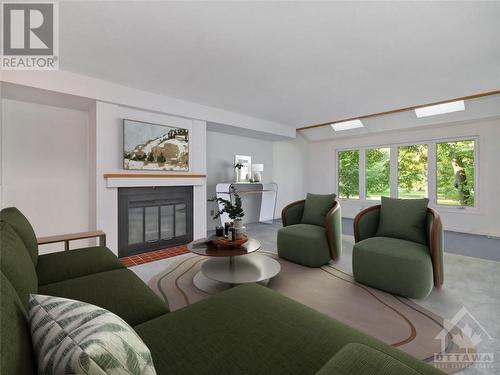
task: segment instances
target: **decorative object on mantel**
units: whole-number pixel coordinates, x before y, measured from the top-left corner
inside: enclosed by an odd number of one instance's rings
[[[253,173],[252,182],[261,182],[262,180],[261,172],[264,170],[264,165],[262,164],[253,164],[252,167]]]
[[[235,155],[235,182],[248,182],[251,176],[250,177],[251,171],[251,157],[249,156],[239,155]]]
[[[217,211],[213,218],[218,219],[222,214],[227,214],[232,221],[231,226],[229,230],[233,229],[235,234],[235,238],[238,239],[243,235],[244,229],[242,221],[242,217],[244,216],[244,212],[242,208],[242,204],[241,199],[239,195],[234,187],[231,188],[232,195],[234,198],[234,204],[231,198],[227,199],[220,197],[214,197],[207,200],[210,202],[215,202],[222,205],[222,209],[218,204]],[[231,233],[226,233],[227,236]]]
[[[124,119],[123,131],[124,133],[123,152],[124,158],[124,169],[154,170],[177,171],[189,171],[189,137],[187,129],[148,123]]]

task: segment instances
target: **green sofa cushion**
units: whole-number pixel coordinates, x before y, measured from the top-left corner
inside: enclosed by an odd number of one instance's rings
[[[37,292],[38,284],[37,276],[34,265],[23,242],[15,230],[6,222],[0,222],[0,267],[2,272],[6,276],[17,292],[22,303],[27,307],[29,294]]]
[[[4,274],[0,273],[0,287],[1,291],[0,300],[0,330],[1,334],[0,357],[0,374],[17,374],[21,375],[28,374],[36,374],[37,370],[32,347],[29,323],[25,306],[19,299],[16,291]]]
[[[337,352],[349,342],[358,342],[380,350],[423,374],[442,374],[441,372],[406,354],[269,289],[256,284],[247,284],[230,289],[177,311],[133,327],[151,351],[157,374],[210,375],[235,374],[256,375],[295,375],[313,375]]]
[[[278,255],[283,258],[297,263],[311,267],[318,267],[329,262],[331,257],[326,234],[326,229],[322,226],[307,224],[297,224],[281,228],[278,232],[277,247],[278,245]]]
[[[325,364],[322,368],[316,375],[409,375],[419,375],[420,373],[391,356],[381,351],[362,344],[352,343],[345,346],[333,356],[331,360]]]
[[[429,199],[394,199],[386,197],[382,197],[382,202],[380,212],[380,218],[378,228],[376,235],[380,237],[389,237],[412,241],[422,244],[427,244],[427,235],[425,229],[428,203]]]
[[[325,217],[328,212],[333,206],[335,202],[336,194],[330,194],[326,195],[314,194],[308,193],[305,202],[304,209],[301,221],[302,224],[309,224],[321,226],[325,227]]]
[[[36,236],[34,231],[29,221],[17,208],[13,207],[9,207],[1,210],[0,215],[0,220],[6,222],[11,225],[18,234],[22,240],[25,246],[28,251],[33,262],[35,266],[37,265],[38,249],[38,244]]]
[[[96,305],[110,311],[119,316],[132,326],[157,317],[168,312],[168,308],[156,294],[130,270],[126,269],[118,269],[80,277],[42,286],[39,287],[39,294],[57,296],[81,301]]]
[[[90,247],[54,253],[39,256],[38,261],[37,270],[39,285],[44,285],[78,277],[111,270],[125,268],[118,258],[106,247]]]
[[[412,298],[423,298],[429,294],[433,286],[433,271],[429,248],[424,245],[415,242],[386,237],[372,237],[356,243],[353,249],[353,271],[356,281],[393,293]]]

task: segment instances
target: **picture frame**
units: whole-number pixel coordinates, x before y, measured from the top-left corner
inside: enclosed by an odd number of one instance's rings
[[[123,119],[123,168],[129,170],[173,171],[189,171],[189,129],[128,119]]]

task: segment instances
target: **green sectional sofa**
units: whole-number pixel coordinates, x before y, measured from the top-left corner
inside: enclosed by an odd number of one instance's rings
[[[170,314],[167,306],[131,271],[123,267],[111,251],[104,247],[92,247],[38,256],[37,242],[30,224],[18,210],[9,207],[0,213],[1,301],[0,320],[1,344],[0,374],[8,375],[37,374],[37,367],[33,352],[26,307],[28,295],[32,293],[52,295],[81,300],[103,307],[120,316],[131,325],[149,348],[158,374],[211,374],[215,375],[234,374],[321,374],[396,374],[400,375],[441,374],[438,370],[406,354],[268,289],[256,284],[239,286]]]

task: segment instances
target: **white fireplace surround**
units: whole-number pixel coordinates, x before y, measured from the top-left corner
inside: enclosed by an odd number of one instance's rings
[[[194,239],[205,237],[207,228],[206,219],[206,180],[205,176],[206,172],[206,123],[203,121],[181,118],[158,113],[140,110],[107,103],[97,102],[95,110],[95,123],[93,124],[95,140],[95,160],[91,160],[95,167],[95,184],[96,218],[95,227],[104,231],[107,235],[107,245],[114,253],[118,255],[118,187],[185,186],[193,186],[193,235]],[[130,177],[122,175],[135,173],[146,174],[148,172],[134,171],[123,171],[122,166],[123,119],[129,119],[184,128],[188,129],[190,133],[189,150],[189,172],[164,172],[170,176],[175,173],[176,177]]]
[[[193,238],[202,238],[206,236],[206,224],[205,220],[206,202],[206,189],[205,178],[148,178],[126,178],[106,177],[107,188],[108,192],[107,196],[116,203],[113,207],[109,207],[107,216],[111,220],[103,221],[99,227],[103,229],[107,234],[107,245],[118,255],[118,187],[149,187],[153,186],[157,187],[164,186],[193,186]],[[197,215],[197,211],[203,213]]]

